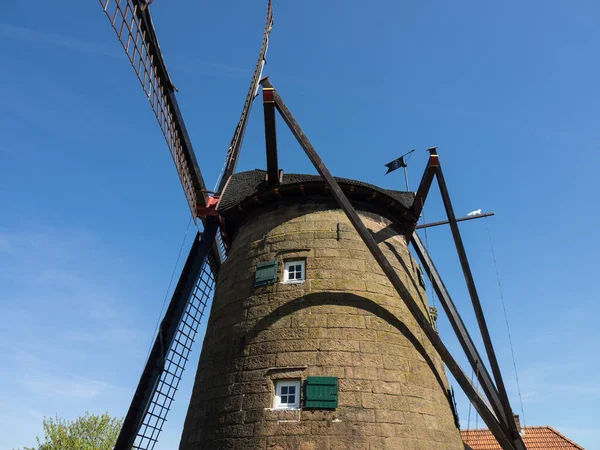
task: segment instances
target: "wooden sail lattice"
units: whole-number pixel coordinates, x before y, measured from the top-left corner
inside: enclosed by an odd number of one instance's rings
[[[205,185],[197,166],[182,117],[174,94],[175,90],[167,71],[154,30],[151,17],[146,4],[139,0],[99,0],[113,28],[117,35],[151,105],[161,130],[165,138],[175,165],[190,208],[194,217],[197,217],[197,204],[204,205],[204,197]]]
[[[191,350],[207,306],[211,300],[215,289],[215,278],[210,267],[209,259],[207,258],[204,263],[189,300],[174,339],[167,354],[162,372],[156,388],[137,434],[132,449],[139,450],[153,450],[157,442],[175,397],[186,365],[190,357]]]

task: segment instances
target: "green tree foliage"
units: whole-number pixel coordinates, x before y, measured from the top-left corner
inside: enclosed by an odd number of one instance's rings
[[[117,438],[122,424],[122,420],[110,417],[107,413],[100,415],[89,414],[87,411],[84,416],[78,418],[74,421],[68,421],[58,417],[54,418],[44,418],[43,424],[44,434],[44,441],[37,437],[38,448],[24,448],[24,450],[112,450]]]

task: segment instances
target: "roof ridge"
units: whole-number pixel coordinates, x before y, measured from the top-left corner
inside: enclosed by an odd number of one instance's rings
[[[545,426],[549,429],[563,439],[576,447],[581,450],[586,450],[578,444],[568,438],[558,431],[552,427],[550,426]]]
[[[372,183],[360,180],[356,180],[352,178],[343,177],[335,175],[333,177],[336,181],[344,183],[354,183],[358,182],[363,184],[371,188],[376,188],[387,193],[391,192],[396,193],[410,193],[413,191],[406,191],[393,189],[389,189],[376,185]],[[284,176],[305,176],[316,177],[319,181],[323,179],[320,174],[308,174],[292,172],[288,173],[284,171]],[[251,172],[262,173],[266,174],[267,170],[256,168],[254,169],[245,171],[237,172],[234,175],[246,173]]]
[[[527,430],[533,431],[538,429],[540,433],[550,433],[565,444],[571,445],[574,449],[581,450],[585,450],[584,448],[567,437],[549,425],[544,425],[540,426],[526,426],[521,428],[525,431],[523,437],[525,441],[534,436],[543,436],[536,433],[531,433],[528,435]],[[493,437],[493,435],[489,429],[485,428],[477,429],[461,429],[460,432],[464,442],[469,446],[473,445],[477,446],[483,443],[488,449],[489,443],[487,437]],[[559,448],[563,448],[562,444]]]

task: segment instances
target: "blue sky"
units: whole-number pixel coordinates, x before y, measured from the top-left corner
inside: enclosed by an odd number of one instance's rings
[[[600,449],[600,367],[597,356],[599,303],[594,285],[600,241],[594,225],[598,221],[596,165],[600,162],[598,28],[600,8],[594,1],[557,2],[393,2],[319,1],[289,2],[275,0],[275,19],[266,71],[334,174],[401,189],[401,171],[384,177],[386,163],[413,147],[419,150],[410,161],[409,175],[415,188],[426,161],[425,147],[437,144],[456,211],[460,215],[479,208],[497,213],[494,218],[467,223],[461,227],[514,409],[521,412],[488,233],[492,236],[512,333],[527,425],[551,425],[588,449]],[[59,2],[1,2],[0,9],[0,269],[0,450],[34,444],[44,416],[76,417],[86,411],[124,415],[143,366],[190,214],[165,143],[137,81],[98,3],[67,0]],[[266,2],[170,2],[155,0],[151,8],[160,41],[207,185],[213,186],[239,115],[260,44]],[[429,249],[468,324],[475,326],[448,228],[428,232]],[[252,114],[238,170],[265,167],[262,115],[259,102]],[[192,371],[188,372],[158,449],[176,448],[191,388]],[[315,172],[281,121],[278,128],[281,167],[288,172]],[[441,203],[435,189],[424,212],[426,221],[443,219]],[[463,395],[456,394],[463,427],[477,423]],[[453,350],[460,352],[442,313],[439,328]],[[194,234],[192,228],[185,238],[185,254]]]

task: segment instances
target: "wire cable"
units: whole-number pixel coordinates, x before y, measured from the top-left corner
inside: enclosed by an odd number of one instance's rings
[[[151,340],[146,359],[146,363],[147,362],[151,352],[154,341],[154,337],[156,336],[167,300],[177,268],[181,255],[193,218],[194,217],[190,216],[183,239],[181,244],[175,264],[172,273],[168,286],[167,290],[165,294],[161,308],[154,331]]]
[[[476,390],[480,389],[479,388],[479,367],[477,364],[476,369],[477,367],[476,374]],[[475,414],[475,429],[479,428],[478,427],[478,421],[479,415],[476,411]]]
[[[508,317],[506,308],[502,286],[499,273],[498,266],[495,254],[490,227],[486,216],[485,220],[494,264],[495,268],[498,286],[503,309],[509,342],[512,358],[520,404],[522,421],[523,426],[525,426],[525,418],[522,398],[514,350],[510,329]]]
[[[467,425],[467,430],[471,429],[470,428],[470,420],[471,416],[472,404],[473,403],[469,402],[468,418]],[[473,384],[474,370],[472,370],[471,380],[471,384]]]
[[[467,442],[464,443],[468,444],[471,441],[472,431],[477,429],[478,423],[478,415],[476,411],[474,411],[475,417],[475,428],[471,431],[470,424],[472,404],[473,403],[469,402],[469,407],[467,427]],[[477,362],[476,370],[472,370],[471,381],[471,385],[473,385],[473,380],[476,376],[476,383],[475,390],[478,390],[479,384],[479,365]]]
[[[430,280],[430,294],[433,304],[434,307],[437,308],[436,301],[435,293],[434,290],[433,285]],[[425,238],[425,245],[427,253],[429,253],[428,235],[427,228],[426,226],[424,229],[423,227]],[[423,223],[426,223],[425,218],[425,210],[424,207],[422,211]]]

